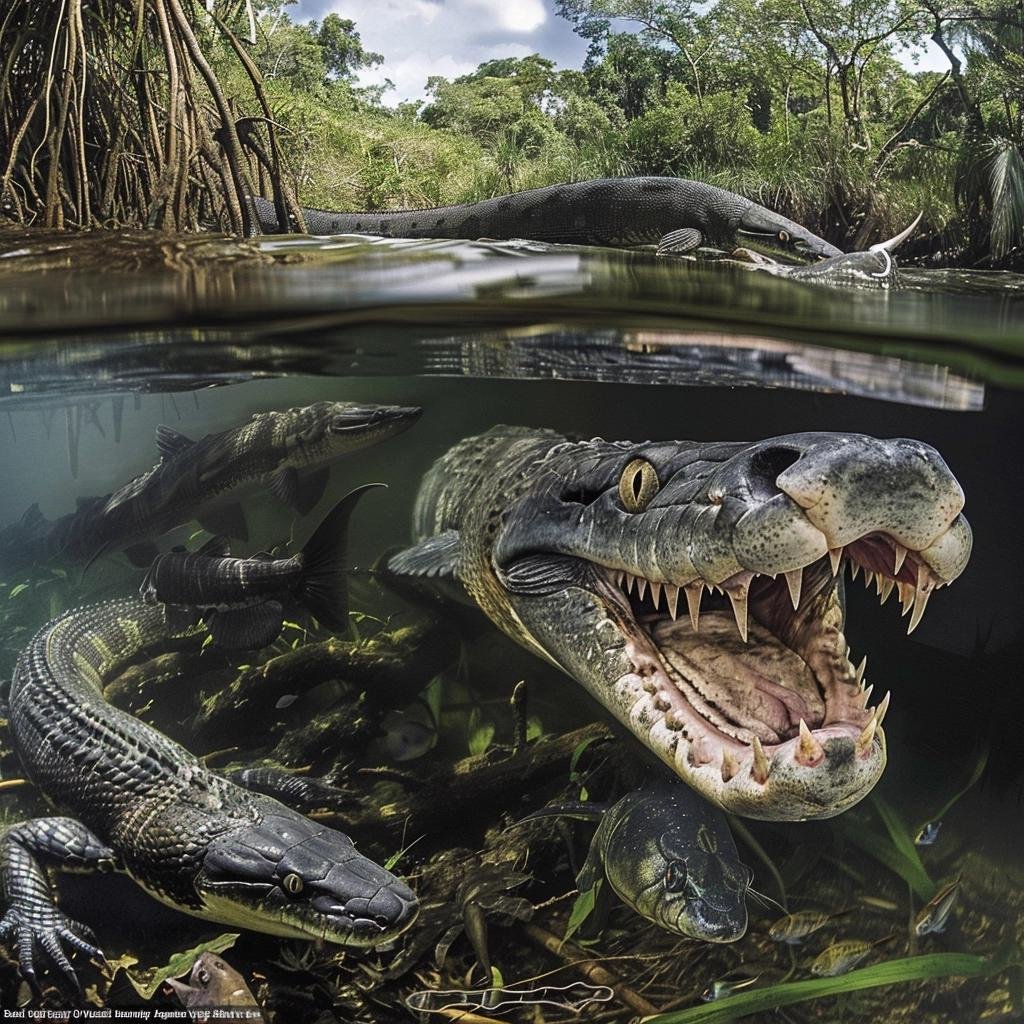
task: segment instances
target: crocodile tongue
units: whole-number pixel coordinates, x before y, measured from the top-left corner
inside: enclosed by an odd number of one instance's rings
[[[821,725],[825,717],[825,703],[813,672],[801,658],[752,617],[749,623],[747,643],[740,638],[731,612],[707,611],[700,616],[699,631],[695,633],[688,618],[658,620],[650,633],[668,673],[676,683],[688,691],[695,691],[704,706],[701,710],[718,730],[749,744],[755,734],[764,744],[775,744],[796,735],[801,717],[814,729]]]

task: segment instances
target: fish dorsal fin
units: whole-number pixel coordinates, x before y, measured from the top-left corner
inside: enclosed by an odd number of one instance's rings
[[[460,536],[457,530],[451,529],[431,537],[411,547],[399,552],[388,560],[387,567],[390,572],[400,575],[441,579],[458,579],[460,548]]]
[[[192,446],[195,442],[180,432],[168,426],[160,424],[156,429],[156,441],[159,453],[164,458],[172,458]]]
[[[325,490],[329,475],[329,468],[326,467],[301,477],[294,468],[285,468],[272,475],[269,485],[270,492],[300,515],[307,515],[321,498]]]
[[[230,557],[230,541],[226,536],[220,535],[215,535],[208,540],[198,549],[197,554],[213,558],[224,557]]]

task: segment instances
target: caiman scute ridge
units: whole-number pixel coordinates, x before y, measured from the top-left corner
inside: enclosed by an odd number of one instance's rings
[[[103,684],[148,647],[169,634],[163,606],[125,598],[70,611],[42,628],[18,659],[8,699],[14,745],[27,776],[52,803],[72,816],[30,820],[8,828],[0,839],[0,878],[6,911],[0,923],[0,937],[16,950],[24,975],[35,980],[35,955],[41,950],[73,985],[78,982],[61,946],[99,956],[89,929],[65,918],[55,904],[46,866],[78,871],[115,870],[126,873],[155,898],[179,910],[216,922],[284,936],[366,947],[389,941],[412,923],[418,907],[413,893],[397,877],[358,853],[348,836],[309,820],[269,796],[247,790],[209,769],[176,742],[103,700]]]
[[[921,441],[824,432],[792,434],[751,443],[571,441],[551,431],[498,427],[459,443],[439,459],[423,480],[414,515],[415,546],[392,557],[387,565],[395,573],[456,579],[502,630],[576,679],[698,792],[730,811],[757,818],[790,820],[834,816],[867,794],[883,772],[887,753],[881,725],[890,697],[872,707],[864,667],[850,660],[842,598],[844,566],[874,587],[883,601],[896,591],[913,630],[934,590],[955,580],[967,563],[972,542],[961,488],[937,452]]]

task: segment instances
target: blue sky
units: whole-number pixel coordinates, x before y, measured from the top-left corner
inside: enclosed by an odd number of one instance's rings
[[[383,102],[391,106],[402,100],[423,98],[426,78],[438,74],[450,79],[474,70],[480,63],[493,58],[526,55],[536,52],[555,61],[560,68],[580,67],[586,55],[586,42],[574,34],[568,22],[554,13],[554,0],[302,0],[287,9],[293,20],[302,21],[332,12],[354,20],[367,49],[384,54],[384,65],[361,76],[362,84],[374,84],[388,77],[397,87],[384,95]],[[916,64],[917,69],[945,69],[948,65],[939,50],[930,44]]]
[[[384,65],[362,77],[364,85],[390,78],[397,87],[385,95],[384,102],[392,105],[400,100],[422,98],[427,76],[438,74],[450,78],[470,72],[487,59],[509,56],[522,56],[537,52],[556,61],[559,67],[580,67],[586,54],[586,43],[574,34],[568,22],[554,14],[554,0],[305,0],[287,9],[293,20],[302,21],[332,12],[354,20],[366,48],[384,54]]]

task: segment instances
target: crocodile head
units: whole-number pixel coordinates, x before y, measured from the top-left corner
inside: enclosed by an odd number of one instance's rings
[[[883,601],[896,590],[913,631],[933,591],[955,580],[967,563],[972,542],[960,486],[934,448],[910,439],[880,440],[858,434],[800,433],[753,443],[616,443],[597,441],[556,445],[531,471],[532,480],[500,517],[491,551],[492,569],[523,639],[578,680],[697,791],[726,809],[758,819],[829,818],[861,799],[879,779],[887,759],[882,723],[889,697],[872,707],[862,664],[854,665],[847,642],[842,582],[844,566],[875,588]]]
[[[371,947],[387,943],[411,925],[419,911],[416,897],[406,885],[388,871],[357,852],[351,840],[342,833],[316,823],[275,803],[273,811],[238,824],[211,840],[194,883],[199,905],[192,913],[224,923],[281,936],[320,940],[346,946]]]
[[[795,257],[801,260],[834,258],[842,255],[842,250],[814,234],[801,225],[755,203],[751,203],[743,212],[734,228],[739,244],[769,255],[786,257],[791,260]]]

